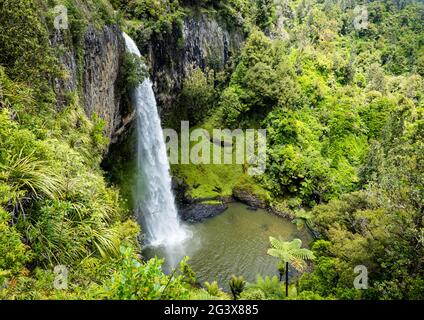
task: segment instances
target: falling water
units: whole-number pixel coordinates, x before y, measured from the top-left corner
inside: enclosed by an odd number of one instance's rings
[[[131,97],[137,113],[137,170],[136,205],[139,217],[141,218],[146,236],[147,244],[155,247],[160,246],[173,252],[188,238],[189,234],[179,221],[173,193],[171,187],[170,167],[167,156],[166,148],[151,81],[147,79],[133,90]],[[140,53],[134,41],[124,33],[127,51],[140,57]]]

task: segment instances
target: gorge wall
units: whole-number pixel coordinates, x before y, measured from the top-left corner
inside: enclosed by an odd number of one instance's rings
[[[80,45],[76,45],[66,37],[66,34],[56,31],[53,35],[51,42],[54,47],[61,47],[62,53],[59,59],[67,74],[65,79],[55,79],[55,86],[59,107],[65,104],[66,96],[73,91],[78,93],[87,116],[91,119],[95,114],[105,121],[105,133],[112,143],[117,142],[119,135],[123,133],[125,127],[133,116],[128,104],[123,103],[122,90],[123,77],[121,68],[124,58],[125,46],[121,31],[116,25],[105,26],[99,30],[89,24],[84,34]]]
[[[193,12],[185,17],[181,25],[175,23],[170,34],[153,34],[151,40],[146,43],[138,42],[141,52],[147,59],[150,69],[155,92],[162,119],[166,124],[173,116],[173,109],[183,86],[184,79],[189,75],[192,70],[197,67],[203,70],[210,69],[217,71],[222,71],[233,56],[237,55],[244,41],[244,33],[242,29],[234,26],[230,26],[218,16]]]
[[[134,119],[134,113],[127,99],[123,95],[123,76],[121,68],[124,57],[125,49],[124,41],[119,27],[112,25],[97,29],[89,24],[85,31],[81,43],[77,45],[62,32],[56,30],[51,39],[52,46],[61,49],[60,61],[67,73],[66,79],[55,79],[55,90],[58,97],[59,107],[65,105],[66,96],[71,92],[78,92],[86,114],[90,119],[95,114],[106,122],[105,133],[113,144],[125,145],[131,134],[131,124]],[[182,24],[174,24],[170,33],[162,34],[153,34],[150,40],[145,43],[138,42],[139,47],[148,64],[160,113],[164,123],[169,124],[168,120],[173,118],[176,104],[185,79],[194,68],[200,68],[204,71],[211,69],[218,71],[224,70],[229,60],[239,52],[244,40],[244,33],[241,29],[234,26],[229,26],[219,17],[201,13],[192,13],[185,17]]]

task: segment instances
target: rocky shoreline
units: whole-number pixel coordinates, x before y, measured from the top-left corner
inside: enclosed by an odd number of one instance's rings
[[[259,209],[263,209],[275,215],[291,221],[295,218],[291,212],[279,210],[268,203],[259,197],[246,190],[234,188],[232,196],[226,197],[198,198],[197,199],[191,198],[187,192],[188,188],[183,179],[173,177],[173,188],[179,210],[180,218],[184,221],[192,223],[200,222],[218,215],[224,212],[228,208],[228,204],[234,202],[239,202],[245,204],[249,210],[255,211]]]
[[[211,218],[224,212],[228,207],[228,203],[214,204],[195,203],[179,211],[182,220],[191,223],[195,223],[202,222],[207,219]]]

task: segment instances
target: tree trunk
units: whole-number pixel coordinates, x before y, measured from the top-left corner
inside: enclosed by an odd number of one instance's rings
[[[233,296],[233,300],[236,301],[237,300],[236,293],[233,289],[234,288],[230,288],[231,291]]]
[[[311,227],[307,221],[305,223],[307,228],[312,236],[314,240],[317,240],[318,237],[317,236],[315,230]]]
[[[286,282],[286,297],[288,297],[288,284],[289,286],[288,279],[288,267],[289,265],[287,261],[286,263],[286,280],[285,278]]]

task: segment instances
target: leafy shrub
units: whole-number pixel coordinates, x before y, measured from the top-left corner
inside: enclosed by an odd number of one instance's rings
[[[156,258],[143,263],[136,259],[131,248],[121,248],[122,257],[112,278],[106,282],[104,288],[100,292],[100,296],[110,299],[126,299],[146,300],[169,299],[188,299],[189,291],[185,282],[185,278],[183,274],[176,276],[176,271],[167,276],[162,272],[161,265],[164,262]]]
[[[142,83],[148,76],[148,72],[146,64],[143,58],[137,56],[137,55],[127,52],[124,56],[124,61],[122,66],[123,70],[123,74],[125,86],[124,88],[129,92],[136,87]]]
[[[26,245],[22,241],[21,236],[18,232],[15,227],[10,225],[11,216],[0,207],[0,284],[3,284],[4,280],[8,277],[16,275],[25,267],[26,263],[30,261],[32,256]]]
[[[179,98],[180,109],[186,112],[185,119],[189,120],[192,124],[196,124],[210,114],[214,107],[215,93],[213,71],[208,70],[206,75],[200,68],[196,68],[190,73],[184,81],[182,91]]]

